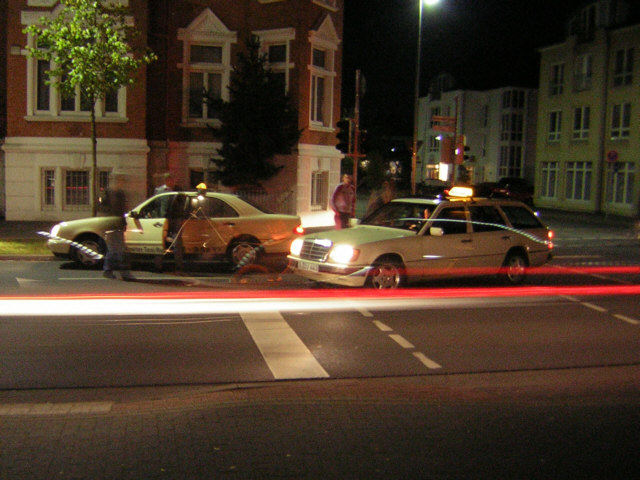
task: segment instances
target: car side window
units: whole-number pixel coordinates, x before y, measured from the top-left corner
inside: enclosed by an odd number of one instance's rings
[[[514,228],[519,229],[542,228],[543,226],[539,219],[527,209],[523,207],[515,205],[506,205],[501,207],[502,211],[503,211],[511,224]]]
[[[445,235],[456,234],[462,234],[467,233],[467,221],[464,207],[460,206],[458,207],[446,207],[440,211],[437,217],[433,222],[431,226],[434,227],[438,227],[442,229]]]
[[[488,206],[471,206],[469,207],[473,231],[476,232],[483,232],[501,230],[506,226],[505,221],[496,207],[486,205]]]
[[[205,197],[199,201],[199,205],[202,209],[203,216],[214,218],[220,218],[239,217],[238,213],[227,203],[220,199],[212,197]]]
[[[166,217],[169,207],[169,206],[174,199],[175,195],[168,194],[170,195],[162,195],[155,198],[139,210],[138,218],[162,218]]]

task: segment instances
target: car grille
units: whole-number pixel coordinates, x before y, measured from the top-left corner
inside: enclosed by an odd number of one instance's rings
[[[300,253],[300,258],[313,261],[324,262],[326,261],[329,251],[333,243],[327,240],[322,240],[310,239],[304,241],[302,249]]]

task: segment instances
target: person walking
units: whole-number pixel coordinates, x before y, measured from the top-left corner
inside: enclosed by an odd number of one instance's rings
[[[126,281],[130,281],[135,280],[130,271],[130,260],[126,250],[124,235],[126,228],[126,222],[125,215],[128,211],[126,193],[125,194],[126,174],[115,170],[111,175],[111,180],[109,185],[101,202],[101,212],[103,216],[114,217],[115,223],[113,230],[105,232],[107,247],[107,252],[104,258],[103,267],[103,277],[111,279],[116,279],[115,271],[119,271],[122,279]]]
[[[349,227],[349,219],[355,217],[356,195],[355,189],[351,175],[344,174],[342,178],[342,183],[337,185],[330,199],[330,205],[334,213],[336,229],[341,229]]]

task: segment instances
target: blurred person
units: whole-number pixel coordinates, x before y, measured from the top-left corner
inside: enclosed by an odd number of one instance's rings
[[[163,173],[159,173],[154,175],[154,180],[156,185],[153,193],[154,195],[165,192],[173,191],[174,187],[174,182],[171,173],[167,172]]]
[[[349,227],[349,219],[355,217],[356,195],[355,188],[353,184],[353,180],[351,175],[345,174],[342,177],[342,183],[337,185],[330,199],[330,205],[334,213],[336,229],[341,229]]]
[[[127,200],[125,191],[125,187],[127,179],[125,173],[118,171],[111,172],[111,180],[102,200],[101,205],[101,216],[117,217],[117,223],[113,230],[106,232],[107,252],[104,258],[103,267],[103,274],[105,278],[116,279],[115,271],[119,271],[122,279],[126,281],[135,280],[130,271],[130,260],[126,250],[124,238],[124,233],[126,229],[126,222],[125,215],[128,211]]]
[[[381,189],[375,191],[371,194],[364,217],[366,217],[382,206],[386,204],[392,200],[395,196],[395,190],[393,187],[392,183],[388,181],[384,181],[382,185]]]

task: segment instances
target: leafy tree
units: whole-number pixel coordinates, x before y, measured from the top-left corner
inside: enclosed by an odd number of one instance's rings
[[[238,53],[238,59],[231,76],[229,89],[230,97],[229,102],[220,101],[221,120],[222,126],[215,130],[223,145],[218,152],[222,158],[211,160],[219,167],[216,176],[225,185],[260,185],[261,180],[266,180],[277,174],[284,167],[273,164],[274,156],[290,154],[294,145],[298,142],[301,132],[298,128],[298,113],[280,78],[274,74],[268,65],[267,55],[260,53],[260,44],[258,38],[252,37],[246,41],[246,51]]]
[[[125,86],[134,83],[135,74],[143,63],[150,63],[157,58],[150,50],[134,49],[132,43],[137,33],[136,28],[127,21],[128,8],[116,1],[106,0],[61,0],[63,7],[57,16],[52,18],[43,17],[38,25],[31,25],[24,30],[35,37],[38,45],[28,48],[29,54],[36,58],[52,62],[52,68],[47,72],[49,84],[54,85],[65,97],[74,96],[79,89],[81,97],[91,108],[91,132],[93,171],[92,180],[94,193],[91,201],[92,215],[96,216],[98,188],[96,116],[95,109],[97,101]]]

